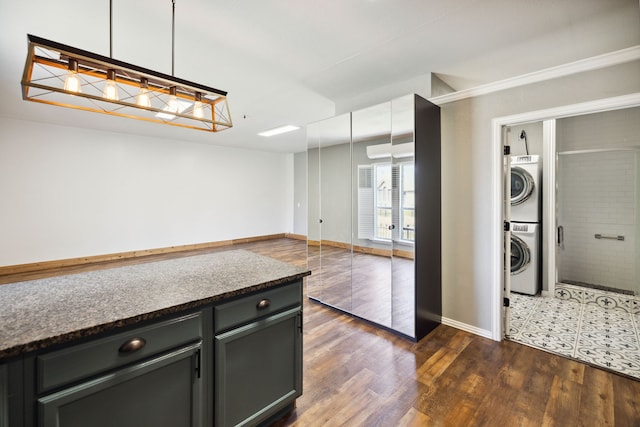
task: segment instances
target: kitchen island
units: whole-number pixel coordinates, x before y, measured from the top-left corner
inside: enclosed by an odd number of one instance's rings
[[[232,250],[212,254],[198,255],[4,285],[0,286],[0,426],[29,425],[66,427],[88,422],[85,417],[98,411],[90,425],[140,425],[162,419],[162,425],[255,425],[292,408],[296,397],[301,394],[301,321],[302,279],[309,271],[244,250]],[[131,408],[136,408],[136,418],[131,415]]]

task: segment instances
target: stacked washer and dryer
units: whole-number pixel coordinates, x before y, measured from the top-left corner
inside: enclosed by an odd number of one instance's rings
[[[537,294],[540,289],[541,269],[541,219],[542,205],[541,192],[542,170],[539,155],[525,155],[523,156],[512,156],[511,161],[511,260],[511,291],[531,295]]]

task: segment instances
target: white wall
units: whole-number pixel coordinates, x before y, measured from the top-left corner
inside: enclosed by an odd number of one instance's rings
[[[293,177],[293,155],[245,150],[202,144],[59,126],[0,117],[0,266],[224,240],[292,231]]]
[[[307,187],[308,183],[307,178],[307,153],[305,152],[294,153],[294,177],[293,181],[294,191],[293,220],[293,233],[305,236],[307,235],[307,222],[308,218],[307,199]]]

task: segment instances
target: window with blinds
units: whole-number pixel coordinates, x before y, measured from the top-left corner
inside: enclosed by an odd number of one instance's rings
[[[372,165],[358,165],[358,239],[374,239],[374,204],[373,181],[373,169]]]
[[[413,163],[403,163],[399,166],[401,167],[400,194],[400,240],[406,241],[415,242],[415,198],[414,165]]]
[[[358,239],[405,241],[410,242],[415,241],[415,205],[414,166],[412,162],[400,163],[402,164],[380,163],[358,166]]]

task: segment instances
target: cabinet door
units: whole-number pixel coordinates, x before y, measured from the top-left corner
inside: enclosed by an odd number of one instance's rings
[[[351,253],[352,225],[350,172],[351,144],[350,114],[344,114],[308,126],[308,168],[309,172],[308,183],[309,216],[308,223],[308,239],[309,267],[314,273],[306,280],[309,296],[330,305],[349,312],[352,310],[351,273]]]
[[[264,420],[293,403],[302,392],[302,328],[300,308],[295,308],[237,328],[215,337],[215,426],[241,426],[254,425]]]
[[[352,112],[352,182],[353,242],[352,275],[353,314],[386,327],[391,327],[391,270],[392,250],[395,233],[394,194],[391,142],[391,104],[388,102]]]
[[[415,317],[416,313],[415,294],[415,270],[414,259],[416,239],[416,209],[415,202],[417,190],[422,192],[422,188],[417,188],[415,181],[415,126],[414,95],[409,95],[391,100],[392,112],[392,141],[394,184],[394,217],[395,233],[393,242],[392,277],[392,317],[391,328],[411,337],[415,337]],[[433,226],[427,222],[427,227]]]
[[[24,409],[23,404],[24,389],[23,385],[24,381],[23,362],[22,358],[0,365],[0,427],[21,427],[28,424],[24,417]]]
[[[97,378],[38,399],[39,425],[43,427],[108,427],[115,426],[124,427],[155,426],[189,427],[201,425],[201,380],[199,371],[201,342]]]

